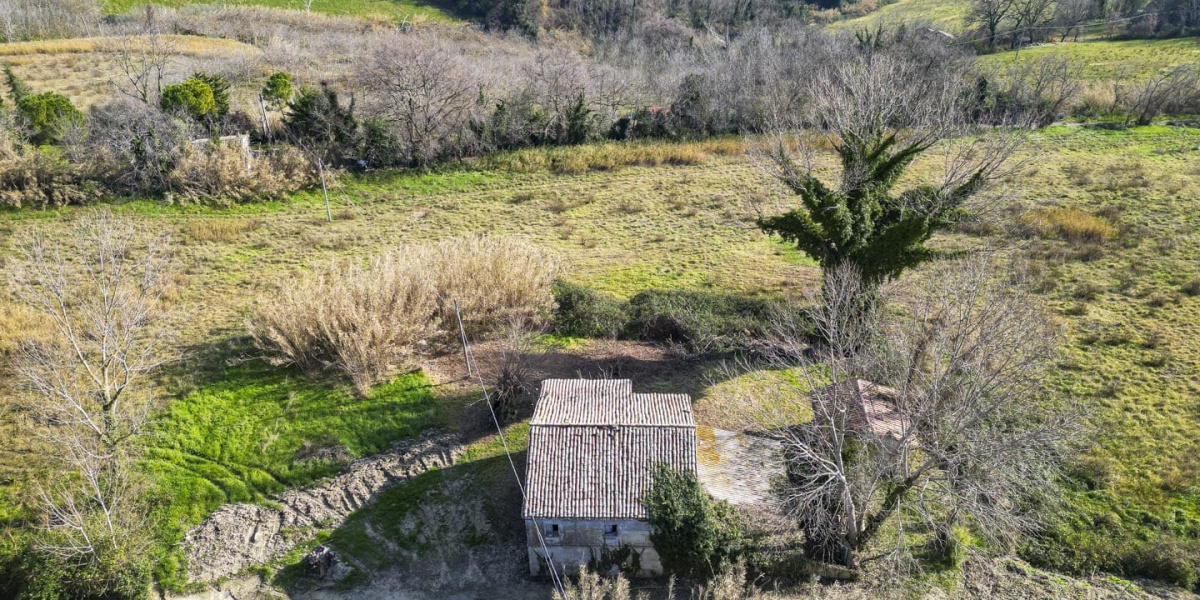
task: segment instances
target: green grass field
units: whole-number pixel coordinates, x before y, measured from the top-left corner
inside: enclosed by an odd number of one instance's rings
[[[937,244],[957,248],[996,246],[1027,255],[1067,336],[1051,388],[1079,404],[1095,441],[1073,473],[1066,515],[1048,549],[1029,551],[1039,561],[1079,571],[1098,569],[1136,572],[1152,553],[1174,552],[1182,569],[1193,564],[1200,532],[1200,380],[1200,156],[1200,130],[1159,126],[1118,131],[1061,126],[1033,134],[1023,156],[1028,166],[1004,183],[1017,194],[988,227],[941,235]],[[697,143],[661,153],[691,157],[671,165],[622,167],[609,157],[621,148],[590,147],[534,151],[426,173],[387,173],[342,177],[332,189],[336,220],[326,223],[320,193],[299,193],[291,202],[241,205],[230,209],[129,202],[115,208],[150,229],[174,232],[182,275],[177,300],[196,314],[181,334],[188,347],[218,347],[243,334],[243,318],[251,303],[314,262],[337,256],[364,256],[398,244],[478,231],[525,236],[567,258],[570,279],[624,298],[650,287],[697,289],[812,299],[818,271],[809,259],[762,235],[751,223],[756,212],[775,213],[793,201],[746,157]],[[252,363],[236,367],[207,366],[215,375],[170,384],[178,399],[162,413],[152,455],[159,478],[181,498],[172,507],[181,523],[192,523],[222,500],[251,500],[332,472],[329,464],[303,464],[304,446],[342,444],[353,455],[366,454],[437,420],[438,411],[419,378],[406,378],[363,401],[351,401],[341,389]],[[1072,207],[1109,222],[1119,235],[1098,245],[1020,233],[1014,226],[1025,211],[1034,208]],[[74,210],[0,212],[0,237],[61,229]],[[698,415],[718,420],[724,399],[740,393],[736,381],[700,386]],[[932,157],[917,164],[912,178],[927,176],[938,167]],[[352,545],[358,520],[338,535]]]
[[[1141,79],[1171,67],[1200,62],[1200,37],[1159,40],[1097,41],[1087,41],[1040,45],[1015,52],[1007,52],[983,56],[979,58],[983,65],[1005,66],[1017,61],[1036,60],[1045,57],[1054,57],[1068,60],[1082,68],[1083,79],[1095,81],[1110,81],[1122,76],[1128,79]]]
[[[870,28],[879,23],[890,25],[920,20],[929,20],[938,28],[957,35],[964,30],[964,19],[970,4],[961,0],[899,0],[883,5],[875,11],[862,16],[831,23],[830,28],[837,30],[849,31]]]
[[[399,21],[406,20],[410,22],[419,20],[448,21],[455,20],[450,14],[438,7],[436,3],[419,0],[312,0],[311,11],[327,14],[366,17],[382,17]],[[221,4],[236,6],[263,6],[272,8],[304,10],[304,0],[224,0]],[[103,10],[107,14],[123,14],[138,6],[147,4],[147,0],[107,0]],[[205,0],[150,0],[151,3],[171,7],[180,7],[192,4],[212,3]]]

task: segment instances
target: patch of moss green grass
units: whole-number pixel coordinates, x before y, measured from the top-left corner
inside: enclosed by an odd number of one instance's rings
[[[878,10],[862,16],[835,22],[829,25],[833,29],[853,32],[858,30],[872,28],[878,24],[896,24],[915,21],[929,20],[937,27],[956,34],[964,29],[964,20],[970,8],[970,3],[963,0],[897,0],[889,3],[880,2],[881,6]]]
[[[163,498],[160,516],[165,528],[164,541],[177,541],[184,530],[198,523],[223,503],[265,501],[269,496],[290,488],[300,487],[340,472],[349,460],[385,451],[395,442],[416,436],[424,429],[444,424],[440,407],[423,373],[410,373],[373,389],[368,397],[356,397],[342,384],[315,380],[294,370],[274,368],[255,360],[223,371],[220,376],[170,404],[155,422],[143,462]],[[159,575],[169,579],[177,559],[170,559]]]

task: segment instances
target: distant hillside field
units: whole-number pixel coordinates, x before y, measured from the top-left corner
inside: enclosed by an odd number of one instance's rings
[[[114,38],[99,37],[26,42],[0,43],[0,64],[8,64],[35,92],[54,91],[64,94],[79,107],[84,109],[107,100],[114,92],[110,84],[118,74],[109,50],[119,42]],[[171,35],[170,39],[179,54],[171,76],[180,78],[214,59],[229,59],[256,55],[261,51],[253,46],[232,40],[186,35]]]
[[[957,35],[964,29],[964,20],[970,4],[962,0],[898,0],[864,16],[832,23],[829,28],[841,30],[855,30],[873,26],[877,23],[890,24],[921,20],[931,20],[937,27]]]
[[[1092,80],[1111,80],[1123,74],[1127,77],[1140,78],[1174,66],[1200,63],[1200,38],[1183,38],[1181,39],[1111,41],[1095,41],[1068,43],[1047,44],[1015,51],[983,56],[979,59],[984,65],[991,64],[999,66],[1051,56],[1067,59],[1083,67],[1083,77]]]
[[[312,0],[311,11],[333,15],[364,16],[380,16],[400,20],[407,19],[411,21],[422,20],[450,21],[455,19],[449,13],[430,3],[419,0]],[[301,10],[305,9],[303,0],[224,0],[219,4],[235,6],[261,6],[284,9]],[[145,0],[108,0],[105,7],[106,14],[120,14],[128,12],[134,7],[146,4]],[[174,7],[210,3],[203,0],[153,0],[152,4]]]

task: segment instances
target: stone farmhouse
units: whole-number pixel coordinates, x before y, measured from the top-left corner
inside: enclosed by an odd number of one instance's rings
[[[651,531],[641,499],[652,482],[652,470],[659,462],[697,475],[709,495],[742,506],[769,503],[773,479],[783,475],[776,441],[696,425],[688,394],[634,393],[631,380],[545,380],[530,425],[524,512],[530,573],[543,575],[550,560],[565,573],[594,561],[599,564],[605,553],[627,548],[639,555],[640,575],[659,575],[664,570],[650,540]]]

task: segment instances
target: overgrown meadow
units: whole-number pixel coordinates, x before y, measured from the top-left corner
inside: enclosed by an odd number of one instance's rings
[[[369,255],[396,245],[470,232],[522,235],[567,259],[569,280],[621,298],[649,288],[705,290],[809,301],[819,272],[811,261],[752,227],[756,210],[777,210],[791,200],[731,141],[726,145],[700,144],[536,150],[429,172],[339,177],[332,191],[336,219],[326,222],[320,193],[305,192],[283,202],[229,208],[163,207],[153,202],[126,202],[113,209],[150,227],[171,230],[180,267],[175,300],[190,313],[180,344],[193,350],[162,382],[170,398],[147,441],[146,468],[161,491],[169,541],[224,501],[263,501],[272,493],[332,474],[347,460],[383,450],[392,442],[441,424],[468,400],[439,392],[424,375],[407,375],[358,399],[343,383],[264,366],[240,340],[245,316],[257,298],[269,298],[275,286],[329,257]],[[1016,198],[983,221],[937,239],[944,248],[991,248],[1023,258],[1066,333],[1051,387],[1085,414],[1090,442],[1082,459],[1070,466],[1065,505],[1049,536],[1022,550],[1034,563],[1081,573],[1101,569],[1194,585],[1200,516],[1197,476],[1197,325],[1200,321],[1200,264],[1196,244],[1200,175],[1195,166],[1200,136],[1193,128],[1158,126],[1118,131],[1065,125],[1034,133],[1023,153],[1027,165],[1007,181]],[[727,402],[772,374],[752,374],[702,388],[696,408],[709,425],[734,427],[740,418]],[[7,239],[31,230],[58,231],[76,209],[40,212],[7,211],[0,218],[0,230]],[[4,484],[8,524],[25,517],[11,505],[16,480]],[[160,578],[172,582],[177,560],[164,545]],[[615,151],[644,155],[628,163],[596,158]],[[342,457],[311,459],[313,449],[344,447]],[[476,485],[504,487],[506,478],[484,477]],[[919,164],[914,177],[929,173],[938,165],[932,160]],[[552,164],[583,164],[564,173]]]

